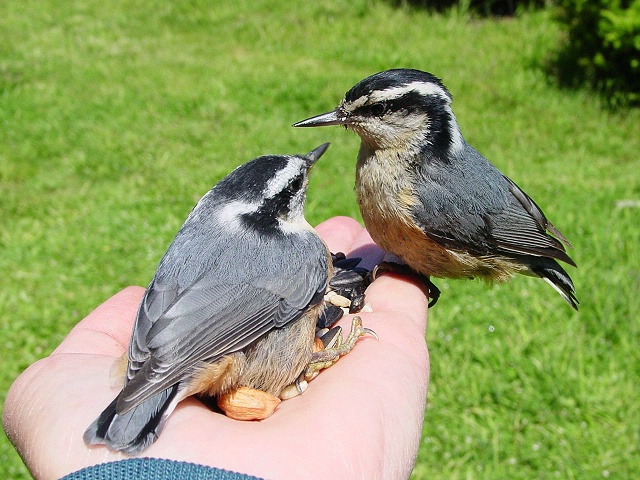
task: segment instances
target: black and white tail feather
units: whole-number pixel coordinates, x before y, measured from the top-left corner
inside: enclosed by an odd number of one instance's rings
[[[178,403],[176,396],[178,389],[178,383],[170,388],[160,392],[147,399],[138,405],[121,414],[116,413],[116,405],[120,397],[116,397],[112,402],[90,426],[85,432],[83,438],[87,445],[107,445],[111,448],[132,456],[136,455],[143,451],[157,439],[168,417]]]

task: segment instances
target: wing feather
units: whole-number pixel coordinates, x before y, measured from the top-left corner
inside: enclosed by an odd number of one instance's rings
[[[480,255],[516,256],[529,255],[555,258],[575,266],[573,260],[566,254],[565,245],[570,246],[569,242],[546,218],[535,202],[510,179],[501,173],[483,157],[467,144],[464,152],[465,160],[449,165],[445,173],[437,166],[424,165],[421,173],[425,187],[418,194],[419,201],[414,212],[414,218],[425,234],[447,247],[456,250],[468,251]]]
[[[208,242],[221,244],[225,247],[184,266],[171,260],[180,257],[182,252],[174,251],[183,243],[176,240],[163,259],[142,301],[132,336],[128,380],[116,407],[119,413],[127,411],[153,395],[184,379],[194,366],[204,361],[214,361],[226,354],[242,349],[272,329],[283,326],[301,317],[311,303],[321,301],[328,281],[328,266],[325,246],[314,232],[278,239],[263,238],[260,242],[249,243],[220,230],[208,233]],[[295,248],[288,248],[287,242],[296,242]]]

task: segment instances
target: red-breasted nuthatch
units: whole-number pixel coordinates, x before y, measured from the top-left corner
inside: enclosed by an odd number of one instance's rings
[[[277,397],[286,386],[293,384],[316,358],[312,356],[317,318],[323,307],[323,299],[331,273],[331,259],[327,247],[305,219],[303,210],[309,170],[330,145],[324,144],[304,156],[262,156],[238,167],[206,194],[195,206],[162,259],[139,307],[130,342],[124,388],[85,433],[84,440],[89,445],[104,444],[112,449],[132,455],[139,453],[156,440],[168,417],[180,401],[191,395],[219,396],[243,387],[261,391]],[[355,339],[368,329],[358,328]],[[319,362],[325,362],[326,356],[320,355]]]
[[[335,110],[294,124],[297,128],[340,124],[356,132],[362,138],[356,169],[356,190],[361,213],[366,227],[374,241],[387,251],[397,256],[415,272],[426,277],[479,278],[498,281],[508,280],[515,272],[544,278],[576,311],[578,303],[572,279],[556,260],[575,265],[563,246],[570,243],[548,220],[533,200],[464,140],[450,105],[453,98],[440,80],[430,73],[408,69],[394,69],[374,74],[352,87]],[[433,304],[439,293],[438,289],[430,288]]]

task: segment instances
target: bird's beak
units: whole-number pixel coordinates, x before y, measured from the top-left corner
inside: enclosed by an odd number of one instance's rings
[[[319,146],[304,156],[307,161],[307,164],[309,168],[322,156],[331,144],[327,142]]]
[[[309,118],[293,124],[293,127],[312,127],[321,126],[338,125],[342,125],[346,124],[346,119],[342,113],[341,113],[339,108],[335,109],[335,110]]]

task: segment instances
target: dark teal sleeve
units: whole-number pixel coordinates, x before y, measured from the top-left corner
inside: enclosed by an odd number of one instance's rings
[[[151,458],[137,458],[105,463],[85,468],[65,476],[61,480],[159,480],[168,479],[201,480],[262,480],[257,477],[247,475],[191,463]]]

